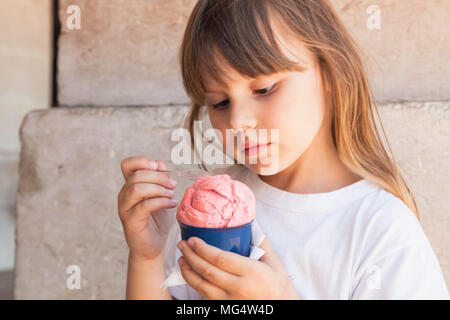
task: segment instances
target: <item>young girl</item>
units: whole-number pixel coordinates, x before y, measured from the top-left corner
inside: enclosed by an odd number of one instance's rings
[[[187,124],[193,136],[194,121],[198,119],[202,106],[207,106],[211,123],[226,138],[226,128],[245,133],[250,129],[279,129],[279,140],[268,139],[269,154],[278,158],[278,166],[268,171],[261,161],[234,165],[222,172],[247,184],[256,195],[256,219],[266,237],[261,246],[266,252],[260,260],[254,260],[207,245],[199,237],[180,242],[179,229],[168,222],[166,208],[173,208],[178,204],[171,201],[176,181],[170,181],[167,174],[157,171],[167,169],[162,161],[151,161],[143,157],[133,157],[122,161],[122,169],[126,182],[118,196],[119,213],[130,250],[127,285],[127,299],[198,299],[202,297],[215,299],[448,299],[448,292],[438,261],[418,221],[419,215],[413,195],[400,174],[390,152],[386,150],[376,124],[378,114],[356,46],[327,0],[199,0],[190,16],[180,51],[182,73],[185,89],[192,102]],[[180,263],[183,276],[188,284],[163,290],[159,287],[175,263]],[[241,154],[259,159],[259,152],[235,149],[231,156],[237,159]],[[176,244],[183,257],[177,259]]]

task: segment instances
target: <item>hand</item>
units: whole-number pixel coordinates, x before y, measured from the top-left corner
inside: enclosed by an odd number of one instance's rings
[[[178,246],[184,256],[179,258],[181,273],[188,284],[203,296],[209,299],[233,300],[242,299],[254,300],[261,299],[273,300],[278,299],[299,299],[282,264],[266,238],[259,246],[266,252],[259,261],[248,258],[232,252],[228,252],[207,244],[198,237],[192,237],[187,241],[180,241]]]
[[[148,260],[157,257],[163,250],[169,229],[172,224],[174,217],[168,214],[164,209],[176,207],[177,203],[171,202],[175,185],[170,185],[167,173],[159,172],[155,170],[167,170],[166,165],[160,160],[152,161],[144,157],[132,157],[122,160],[121,167],[125,182],[118,195],[118,209],[126,240],[130,250],[130,257],[137,259]]]

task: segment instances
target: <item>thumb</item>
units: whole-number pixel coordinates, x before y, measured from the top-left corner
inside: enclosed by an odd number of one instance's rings
[[[267,264],[273,268],[276,269],[283,268],[283,266],[278,256],[274,250],[266,236],[259,247],[265,251],[264,255],[258,260],[260,261]]]

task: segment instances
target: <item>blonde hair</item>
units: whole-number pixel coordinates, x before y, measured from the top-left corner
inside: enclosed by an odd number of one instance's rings
[[[331,91],[331,103],[333,107],[332,134],[341,161],[353,172],[376,183],[403,201],[420,220],[418,209],[412,192],[401,175],[395,161],[382,124],[376,103],[369,85],[362,61],[358,53],[360,49],[337,16],[328,0],[199,0],[195,6],[188,21],[180,49],[179,57],[184,88],[191,99],[190,110],[186,118],[186,126],[191,134],[191,142],[194,146],[194,121],[198,120],[204,101],[205,88],[201,74],[206,72],[223,85],[223,76],[228,77],[218,65],[216,49],[238,73],[248,77],[298,70],[298,65],[288,59],[282,54],[271,28],[269,13],[274,12],[288,28],[311,52],[316,58]],[[377,127],[378,120],[388,151],[385,147]]]

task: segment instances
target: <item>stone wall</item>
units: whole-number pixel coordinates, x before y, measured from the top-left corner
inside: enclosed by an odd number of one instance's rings
[[[126,267],[128,253],[117,211],[117,195],[124,182],[120,167],[121,160],[132,155],[142,155],[154,159],[170,160],[169,146],[172,129],[180,126],[185,107],[162,107],[144,108],[60,108],[49,111],[36,111],[28,114],[23,123],[21,131],[22,147],[20,167],[21,178],[17,200],[17,225],[16,242],[17,248],[15,297],[19,299],[119,299],[124,298]],[[80,290],[66,289],[67,269],[70,265],[80,266],[82,281]],[[177,187],[177,198],[180,191],[183,187]]]
[[[176,58],[187,18],[196,0],[126,0],[127,6],[120,0],[97,1],[81,0],[60,0],[60,20],[65,23],[68,16],[65,9],[72,4],[78,4],[81,10],[81,30],[69,30],[64,23],[59,43],[58,99],[62,105],[143,105],[184,104],[188,102],[180,81],[178,62]],[[450,1],[444,0],[425,1],[421,0],[373,0],[369,1],[341,0],[331,0],[343,21],[362,48],[373,85],[377,101],[421,100],[450,100],[450,83],[447,78],[450,71],[450,61],[445,53],[450,51],[450,34],[447,30],[447,16],[450,11]],[[380,10],[380,29],[369,29],[366,24],[371,16],[366,10],[372,5],[377,5]]]
[[[22,125],[21,136],[23,145],[20,167],[21,177],[18,196],[16,241],[17,247],[15,297],[21,299],[124,299],[126,275],[127,250],[117,211],[117,195],[123,183],[120,165],[122,159],[136,154],[168,161],[171,147],[175,142],[170,142],[170,132],[180,126],[186,107],[182,106],[141,108],[62,108],[46,111],[38,110],[28,114]],[[450,206],[442,192],[448,185],[450,166],[450,143],[448,136],[450,125],[450,103],[405,103],[382,105],[381,112],[385,128],[395,154],[416,196],[423,216],[422,225],[434,248],[448,281],[450,274],[449,227],[448,213]],[[66,268],[71,265],[80,266],[82,283],[81,290],[70,290],[66,288]],[[182,197],[183,185],[176,187],[176,198]]]
[[[18,177],[18,166],[20,146],[19,135],[19,127],[25,114],[31,110],[38,108],[48,108],[51,104],[51,97],[52,75],[51,71],[52,61],[52,40],[51,0],[30,1],[26,0],[1,0],[0,5],[0,272],[13,269],[14,255],[14,231],[15,193],[17,189]]]
[[[123,182],[119,164],[124,157],[142,155],[152,158],[169,159],[169,133],[181,124],[188,100],[182,89],[177,58],[179,43],[189,14],[196,0],[126,0],[91,1],[85,0],[59,0],[59,13],[62,29],[58,42],[58,101],[64,108],[32,111],[24,119],[21,129],[20,183],[17,199],[16,260],[15,297],[19,299],[107,299],[120,299],[124,298],[127,250],[117,213],[117,194]],[[445,13],[450,11],[450,3],[446,0],[422,1],[418,0],[374,1],[334,0],[336,9],[364,51],[377,100],[381,102],[381,116],[395,155],[417,198],[423,217],[422,225],[432,244],[450,287],[449,223],[448,214],[450,207],[445,194],[450,181],[450,147],[449,143],[450,117],[449,103],[432,101],[448,101],[450,62],[442,52],[449,52],[449,35],[445,28]],[[72,291],[66,288],[67,268],[71,265],[80,266],[82,280],[81,289]],[[65,23],[70,15],[65,10],[74,3],[81,8],[81,29],[70,30]],[[367,7],[377,4],[381,14],[381,29],[370,30],[367,26]]]
[[[60,19],[62,23],[61,35],[58,42],[59,53],[58,62],[58,100],[61,105],[119,106],[130,105],[157,105],[186,103],[187,99],[182,87],[177,60],[178,48],[187,19],[194,1],[190,0],[127,0],[126,5],[120,0],[97,1],[81,0],[60,0]],[[65,23],[69,16],[66,12],[66,7],[75,3],[81,8],[81,29],[68,29]]]

